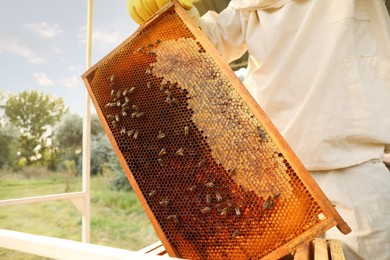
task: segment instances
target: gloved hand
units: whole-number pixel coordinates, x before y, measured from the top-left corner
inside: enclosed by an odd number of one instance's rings
[[[133,20],[139,24],[141,24],[144,22],[156,12],[171,0],[128,0],[127,3],[127,7],[129,14]],[[178,1],[185,9],[189,10],[191,9],[193,4],[192,0],[178,0]]]

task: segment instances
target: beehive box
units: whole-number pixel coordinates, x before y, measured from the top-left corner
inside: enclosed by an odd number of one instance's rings
[[[349,229],[265,114],[181,6],[175,3],[170,3],[143,25],[129,38],[86,72],[82,76],[101,121],[125,172],[159,237],[170,256],[192,259],[276,259],[292,251],[301,244],[310,240],[336,225],[345,234]]]

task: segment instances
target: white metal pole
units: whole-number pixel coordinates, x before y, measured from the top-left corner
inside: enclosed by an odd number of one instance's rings
[[[84,211],[82,217],[82,242],[89,243],[90,241],[90,161],[91,127],[90,97],[87,91],[85,93],[85,103],[83,125],[83,146],[82,169],[82,190],[85,194],[84,205]],[[88,70],[91,66],[91,60],[92,38],[92,28],[93,6],[93,0],[87,0],[88,4],[87,11],[88,9],[87,22],[87,44],[86,48],[87,52],[86,59],[86,66]]]

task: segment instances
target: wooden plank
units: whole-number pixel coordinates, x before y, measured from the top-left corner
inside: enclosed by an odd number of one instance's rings
[[[8,230],[0,229],[0,248],[5,248],[20,251],[53,259],[76,260],[92,259],[97,260],[115,260],[136,259],[145,260],[158,259],[159,256],[155,255],[147,255],[122,249],[115,248],[86,243],[63,239],[37,235]]]
[[[163,246],[156,248],[156,249],[149,253],[150,254],[161,256],[167,254],[166,250],[165,250],[164,246]]]
[[[294,260],[310,260],[310,243],[306,243],[296,249],[294,256]]]
[[[334,260],[345,260],[345,258],[341,244],[340,240],[339,240],[332,239],[327,241],[329,250],[330,251],[331,259]]]
[[[293,255],[293,260],[337,260],[346,260],[343,251],[340,240],[333,239],[327,240],[320,238],[318,238],[308,243],[306,243],[297,248]],[[141,253],[154,255],[165,256],[169,257],[165,249],[160,241],[159,241],[136,252]]]
[[[150,253],[154,254],[152,252],[158,248],[163,246],[161,241],[157,241],[157,242],[150,245],[137,251],[139,253],[147,254]]]
[[[164,256],[169,256],[167,253],[167,252],[161,241],[159,241],[146,247],[138,251],[137,252],[137,253],[141,253],[153,255]]]
[[[326,239],[321,238],[317,238],[312,241],[312,242],[314,249],[314,260],[328,260],[328,254],[327,243]]]
[[[285,244],[283,247],[280,247],[275,250],[263,258],[263,259],[268,260],[272,260],[276,259],[282,255],[285,255],[295,250],[301,246],[303,244],[308,241],[310,241],[313,236],[316,237],[320,236],[322,234],[331,227],[335,225],[336,221],[332,218],[328,218],[323,220],[323,221],[318,223],[309,230],[304,232]]]

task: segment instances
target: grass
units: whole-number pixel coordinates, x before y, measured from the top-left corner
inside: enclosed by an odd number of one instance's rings
[[[158,239],[134,192],[116,191],[111,190],[105,177],[91,177],[91,243],[136,251],[159,240]],[[81,241],[81,216],[69,200],[63,200],[14,206],[2,207],[0,211],[0,228],[42,235]],[[0,174],[0,200],[30,196],[35,196],[62,193],[67,189],[71,191],[81,191],[81,178],[73,178],[70,185],[66,185],[66,177],[59,175],[32,177],[27,179],[17,175]],[[45,259],[43,258],[5,249],[0,249],[0,259]]]

